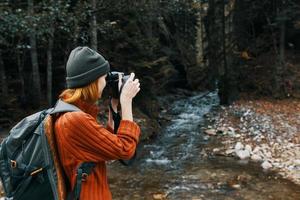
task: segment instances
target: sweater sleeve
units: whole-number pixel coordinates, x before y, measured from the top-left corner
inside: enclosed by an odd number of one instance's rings
[[[66,127],[68,130],[68,136],[71,147],[75,150],[74,156],[78,159],[85,161],[97,162],[98,161],[105,161],[119,159],[129,159],[133,156],[139,139],[140,133],[140,129],[138,125],[134,122],[126,120],[121,120],[120,125],[118,129],[117,134],[113,134],[103,126],[97,123],[97,121],[90,115],[86,113],[82,112],[74,112],[70,113],[66,113],[67,122]]]

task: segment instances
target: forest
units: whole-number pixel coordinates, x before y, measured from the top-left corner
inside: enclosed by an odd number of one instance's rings
[[[109,0],[0,0],[0,139],[8,134],[8,130],[20,120],[31,113],[54,105],[60,93],[65,89],[66,63],[71,50],[78,46],[87,46],[99,52],[110,62],[111,70],[127,73],[134,72],[141,82],[141,90],[134,102],[134,111],[137,121],[141,123],[143,141],[147,141],[162,135],[161,130],[168,130],[165,126],[179,116],[178,113],[189,109],[186,105],[195,106],[193,95],[201,105],[194,107],[204,110],[202,104],[214,104],[216,98],[218,102],[212,111],[195,115],[203,115],[205,126],[197,121],[197,127],[201,129],[204,135],[201,141],[215,141],[199,150],[199,155],[206,157],[218,155],[258,161],[264,169],[278,168],[282,177],[293,181],[286,191],[293,200],[300,196],[294,183],[300,184],[300,145],[300,117],[300,3],[296,0],[171,0]],[[156,189],[144,194],[136,193],[138,200],[144,195],[149,195],[154,199],[203,199],[211,194],[213,199],[219,199],[219,193],[196,193],[192,197],[173,190],[163,191]],[[246,187],[244,182],[256,182],[249,174],[229,178],[226,183],[212,185],[209,191],[225,186],[231,188]],[[268,197],[279,185],[275,180],[274,187],[267,190],[264,199],[277,199]],[[122,199],[125,192],[114,188],[113,193],[117,199]],[[282,149],[290,146],[293,161],[284,159],[290,155]],[[110,180],[115,186],[121,184],[115,174]],[[237,199],[245,194],[239,190],[231,199]],[[108,97],[104,94],[102,102],[106,105]],[[150,182],[163,188],[163,183]],[[186,103],[180,104],[181,99],[188,99]],[[247,192],[253,199],[256,193]],[[207,94],[198,99],[197,94]],[[178,111],[179,103],[184,110]],[[125,173],[122,168],[117,174]],[[284,166],[283,162],[293,162]],[[101,114],[107,111],[105,106]],[[224,145],[223,141],[232,141]],[[266,151],[273,155],[268,157]],[[207,102],[201,102],[208,97]],[[216,182],[222,182],[220,177]],[[216,93],[216,97],[210,95]]]
[[[221,104],[231,104],[242,93],[283,98],[288,96],[299,97],[299,84],[297,78],[297,53],[299,49],[299,6],[296,1],[245,1],[241,2],[229,1],[125,1],[16,1],[2,1],[0,5],[1,12],[0,23],[1,36],[0,40],[1,50],[0,58],[1,74],[1,105],[6,106],[8,97],[14,106],[31,107],[38,108],[42,105],[53,105],[58,95],[64,87],[64,67],[70,50],[77,46],[89,46],[101,52],[109,60],[113,70],[128,72],[135,71],[143,80],[144,89],[141,98],[145,96],[153,98],[158,95],[178,87],[194,90],[211,90],[217,87],[220,89]]]

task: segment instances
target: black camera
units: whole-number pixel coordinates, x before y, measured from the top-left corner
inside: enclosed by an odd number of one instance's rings
[[[112,71],[114,72],[108,72],[106,79],[107,85],[107,87],[109,94],[112,98],[119,99],[122,89],[124,85],[130,76],[131,75],[124,75],[124,73],[120,72]],[[110,110],[111,110],[114,123],[114,133],[116,134],[121,120],[121,116],[120,116],[119,112],[115,113],[110,102]],[[131,159],[127,160],[125,160],[119,159],[119,160],[123,165],[128,166],[132,164],[135,161],[136,157],[136,151],[134,155]],[[121,74],[122,80],[122,82],[119,91],[119,74]]]
[[[110,94],[112,98],[116,98],[117,99],[119,98],[123,87],[126,82],[130,76],[128,75],[123,75],[125,74],[121,72],[111,71],[113,72],[108,72],[106,79],[108,89]],[[120,91],[118,86],[119,80],[119,72],[121,75],[122,79],[122,83],[120,88]]]

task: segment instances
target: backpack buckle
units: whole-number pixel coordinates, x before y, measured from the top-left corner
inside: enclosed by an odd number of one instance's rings
[[[17,162],[14,160],[10,160],[11,164],[11,168],[16,168],[17,166]]]
[[[87,173],[86,173],[82,173],[81,178],[84,183],[87,179],[88,175]]]

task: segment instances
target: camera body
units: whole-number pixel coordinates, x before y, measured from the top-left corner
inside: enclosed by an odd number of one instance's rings
[[[131,75],[123,75],[125,74],[121,72],[111,71],[113,72],[108,72],[106,79],[107,87],[109,94],[112,98],[119,99],[124,85],[130,76]],[[110,110],[112,111],[112,115],[114,123],[114,132],[116,135],[121,119],[121,117],[119,113],[115,113],[112,108],[111,103],[110,104]],[[119,159],[119,160],[123,165],[128,166],[132,164],[135,161],[136,157],[136,151],[134,155],[131,159],[127,160]],[[120,90],[119,87],[119,74],[121,74],[121,79],[122,77],[121,83]]]
[[[113,72],[108,72],[106,79],[108,89],[111,96],[113,98],[119,99],[122,89],[124,85],[130,76],[128,75],[124,75],[124,73],[115,71],[111,71]],[[120,90],[119,89],[119,73],[120,73],[122,78]]]

